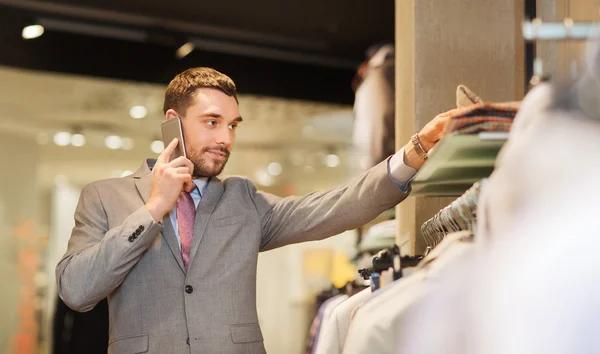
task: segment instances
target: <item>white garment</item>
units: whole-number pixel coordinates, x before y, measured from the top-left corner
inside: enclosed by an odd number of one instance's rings
[[[325,328],[327,323],[328,323],[332,313],[336,306],[348,299],[348,296],[344,294],[345,295],[338,295],[333,298],[327,302],[326,306],[323,311],[323,315],[321,319],[319,331],[315,339],[315,343],[313,345],[312,353],[317,353],[318,347],[319,347],[324,328]]]
[[[354,308],[360,304],[371,295],[371,288],[367,288],[354,295],[342,302],[332,309],[332,312],[327,321],[322,323],[316,354],[329,354],[336,353],[341,354],[346,338],[350,324],[351,315]]]
[[[481,188],[478,204],[477,217],[476,242],[482,244],[495,237],[506,233],[506,229],[514,222],[514,218],[527,191],[520,181],[523,174],[523,168],[514,164],[521,164],[519,154],[538,143],[526,136],[528,132],[535,131],[540,126],[545,124],[545,112],[551,103],[552,95],[552,87],[548,84],[540,84],[525,97],[513,123],[508,140],[501,149],[496,159],[494,171]],[[550,179],[546,178],[542,180],[552,183]],[[555,188],[560,186],[554,184]]]
[[[373,293],[373,298],[365,302],[357,311],[352,321],[343,352],[347,354],[362,353],[393,353],[398,346],[397,329],[406,325],[404,316],[409,313],[410,309],[424,296],[435,289],[443,270],[462,260],[470,252],[474,249],[472,242],[464,240],[473,234],[469,231],[463,231],[448,235],[419,265],[416,272],[389,285],[379,294]]]

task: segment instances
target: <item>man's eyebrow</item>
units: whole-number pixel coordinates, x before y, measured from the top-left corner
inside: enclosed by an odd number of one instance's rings
[[[223,119],[224,117],[220,114],[211,112],[200,115],[203,117],[210,117],[218,119]],[[243,121],[243,118],[240,116],[235,118],[231,121],[239,122],[238,123]]]

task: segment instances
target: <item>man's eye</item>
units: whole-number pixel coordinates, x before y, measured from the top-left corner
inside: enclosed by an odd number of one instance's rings
[[[229,127],[231,130],[235,130],[237,128],[237,124],[230,124]]]
[[[210,126],[216,126],[216,121],[207,121],[207,124]]]

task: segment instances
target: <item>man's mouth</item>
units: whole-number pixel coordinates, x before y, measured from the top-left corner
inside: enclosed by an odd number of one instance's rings
[[[207,153],[214,159],[223,161],[227,159],[228,155],[227,153],[217,150],[208,150]]]

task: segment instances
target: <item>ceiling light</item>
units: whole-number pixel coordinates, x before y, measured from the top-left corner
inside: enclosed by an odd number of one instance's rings
[[[281,174],[282,170],[282,168],[280,164],[276,162],[273,162],[269,164],[267,170],[269,174],[273,176],[277,176]]]
[[[164,143],[160,140],[156,140],[152,142],[150,147],[151,151],[157,154],[160,154],[164,149]]]
[[[85,145],[86,141],[85,136],[81,134],[77,133],[72,135],[70,140],[72,145],[76,147],[81,147]]]
[[[148,113],[148,111],[146,107],[144,106],[134,106],[130,108],[129,113],[132,118],[137,119],[142,119],[146,117]]]
[[[107,136],[105,139],[105,146],[111,150],[115,150],[121,148],[123,139],[119,136],[111,135],[112,136]]]
[[[256,180],[259,185],[266,186],[272,186],[275,182],[275,180],[273,176],[268,173],[265,169],[261,169],[257,171],[256,170],[255,176]]]
[[[194,44],[192,42],[188,42],[184,44],[176,51],[176,56],[178,59],[182,59],[191,53],[195,48]]]
[[[122,138],[121,147],[124,150],[132,150],[134,146],[134,141],[130,138]]]
[[[326,156],[325,160],[325,164],[329,167],[335,167],[339,166],[341,160],[340,157],[334,154],[330,154]]]
[[[54,136],[53,140],[56,145],[61,146],[66,146],[70,144],[71,138],[71,133],[67,132],[57,132]]]
[[[22,31],[22,37],[25,39],[33,39],[41,36],[44,32],[44,27],[40,25],[31,25],[24,27]]]

